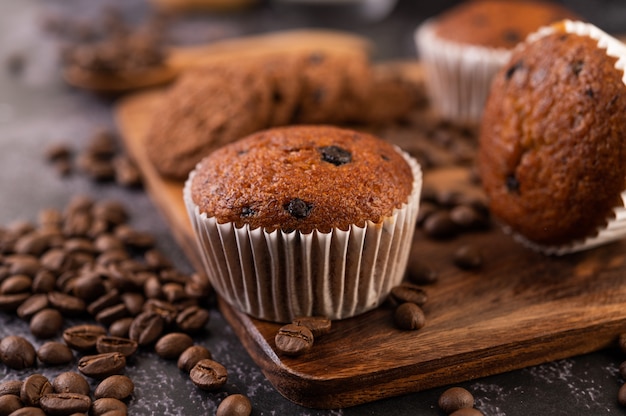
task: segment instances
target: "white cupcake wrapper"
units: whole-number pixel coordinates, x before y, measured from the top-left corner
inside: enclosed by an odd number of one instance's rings
[[[507,228],[504,229],[512,235],[517,241],[535,250],[548,255],[562,255],[589,249],[622,239],[626,236],[626,189],[621,194],[622,205],[613,208],[613,218],[608,218],[605,226],[598,228],[595,235],[579,241],[575,241],[567,245],[555,246],[540,245],[531,241]],[[598,42],[598,47],[606,50],[607,55],[618,59],[614,67],[624,73],[622,80],[626,85],[626,45],[591,24],[578,21],[565,20],[542,28],[527,37],[526,42],[533,42],[553,33],[565,31],[567,33],[590,37]]]
[[[435,30],[434,20],[430,19],[419,26],[415,33],[415,41],[420,59],[425,72],[427,81],[426,86],[433,108],[441,117],[462,123],[476,124],[480,121],[493,78],[498,71],[508,60],[511,52],[503,48],[492,48],[475,45],[468,45],[446,40],[436,35]]]
[[[410,165],[414,176],[413,189],[407,202],[380,223],[367,222],[364,227],[352,226],[346,231],[334,228],[329,234],[316,231],[306,234],[296,231],[288,233],[278,230],[267,232],[261,228],[251,229],[248,225],[238,228],[232,223],[219,224],[216,219],[200,212],[191,197],[191,182],[196,172],[192,171],[184,187],[183,196],[208,276],[217,293],[232,306],[256,318],[278,322],[290,322],[294,317],[322,315],[332,319],[342,319],[357,315],[377,307],[393,287],[402,282],[414,234],[422,183],[421,169],[415,160],[398,149]]]

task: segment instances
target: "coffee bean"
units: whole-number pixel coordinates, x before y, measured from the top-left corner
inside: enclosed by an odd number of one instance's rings
[[[27,406],[39,406],[39,401],[43,395],[53,393],[53,388],[48,379],[44,376],[40,374],[33,374],[25,379],[20,390],[20,400]]]
[[[184,333],[173,332],[165,335],[159,339],[155,345],[155,351],[161,358],[168,359],[178,359],[181,354],[189,347],[193,345],[193,339],[188,335]]]
[[[154,247],[154,237],[147,233],[137,230],[126,224],[124,224],[115,228],[115,236],[128,246],[139,249],[148,249]]]
[[[46,294],[46,303],[47,301],[47,293],[52,292],[55,286],[56,280],[54,275],[51,271],[47,270],[39,270],[35,276],[32,285],[32,289],[33,293]]]
[[[123,302],[128,312],[132,316],[136,316],[142,312],[145,301],[145,299],[143,295],[139,293],[129,292],[124,292],[121,296]]]
[[[18,395],[8,394],[0,396],[0,416],[8,416],[13,412],[24,407],[24,406],[20,399]]]
[[[63,332],[63,339],[70,348],[80,351],[87,351],[95,349],[97,340],[101,336],[106,335],[106,329],[98,325],[85,324],[83,325],[79,325],[68,328]]]
[[[472,408],[474,405],[474,397],[469,391],[461,387],[451,387],[441,394],[438,400],[438,405],[442,411],[448,414],[463,408]]]
[[[109,327],[109,331],[110,335],[123,338],[129,338],[129,329],[135,319],[131,317],[127,317],[118,320],[112,323]]]
[[[87,311],[90,315],[95,316],[101,311],[106,308],[112,306],[119,304],[122,300],[119,290],[116,288],[111,289],[111,290],[89,303],[87,307]]]
[[[112,398],[120,400],[124,400],[131,396],[134,390],[134,383],[129,377],[122,375],[114,375],[104,379],[99,383],[94,392],[94,399],[107,398]]]
[[[619,369],[619,373],[622,378],[622,379],[626,379],[626,361],[624,361],[620,364]]]
[[[115,180],[118,185],[125,187],[140,187],[142,184],[142,179],[140,171],[130,158],[118,154],[112,161],[115,173]]]
[[[43,410],[41,408],[32,406],[25,406],[11,413],[10,416],[47,416]]]
[[[464,245],[456,249],[454,253],[453,260],[454,264],[460,268],[467,270],[476,269],[481,267],[483,263],[483,257],[481,252],[476,246],[470,245]]]
[[[163,331],[165,323],[163,318],[158,313],[151,311],[146,311],[138,315],[133,321],[129,329],[129,338],[137,342],[141,347],[152,343],[157,340]]]
[[[331,320],[323,316],[305,316],[301,317],[297,317],[292,320],[292,324],[303,326],[307,327],[311,332],[314,338],[317,339],[318,337],[330,332],[332,324]]]
[[[7,395],[14,395],[19,396],[23,382],[24,381],[18,380],[9,380],[0,383],[0,396]]]
[[[143,310],[146,312],[152,312],[157,314],[163,318],[165,324],[169,325],[174,323],[176,318],[178,314],[178,308],[173,304],[169,302],[163,300],[157,299],[149,299],[144,303]]]
[[[30,291],[32,284],[32,278],[26,275],[22,274],[16,274],[18,275],[13,275],[0,283],[0,294],[15,294]]]
[[[25,275],[30,277],[34,277],[41,267],[40,260],[36,257],[32,255],[21,255],[18,254],[9,256],[5,259],[5,263],[10,266],[9,270],[11,275]]]
[[[57,309],[63,314],[67,316],[74,316],[82,314],[86,311],[86,303],[81,299],[74,296],[59,292],[52,292],[48,294],[48,300],[53,307]]]
[[[83,374],[89,377],[100,379],[107,377],[111,375],[118,374],[126,367],[126,360],[123,354],[116,352],[85,356],[81,357],[78,363],[78,370]]]
[[[226,397],[219,405],[216,412],[216,416],[249,416],[252,411],[252,407],[249,399],[245,396],[241,394],[233,394]]]
[[[390,297],[398,304],[409,302],[409,303],[413,303],[419,306],[423,306],[427,302],[428,297],[425,291],[420,287],[414,284],[405,282],[392,288],[390,293]]]
[[[31,333],[36,337],[42,339],[48,339],[56,336],[63,326],[63,317],[58,310],[50,308],[46,308],[36,313],[31,319],[29,326]]]
[[[62,416],[77,413],[86,413],[91,408],[91,401],[90,396],[73,393],[53,393],[42,396],[40,402],[40,407],[48,414],[52,416]]]
[[[52,386],[55,393],[74,393],[84,395],[89,395],[91,390],[88,381],[81,374],[71,371],[60,373],[52,380]]]
[[[438,280],[438,274],[436,270],[426,264],[417,256],[410,256],[408,261],[406,275],[407,279],[411,281],[412,283],[420,285],[426,285],[434,283]]]
[[[285,355],[296,356],[303,354],[310,350],[314,341],[313,333],[305,326],[292,324],[287,324],[280,328],[275,337],[276,348]]]
[[[176,325],[183,331],[189,333],[197,332],[203,329],[210,319],[210,314],[208,310],[195,306],[190,306],[181,311],[176,318]]]
[[[125,403],[117,399],[113,398],[101,398],[96,400],[92,403],[91,412],[90,410],[92,416],[123,416],[127,414],[127,407]]]
[[[138,347],[138,343],[135,341],[128,338],[112,336],[102,336],[97,339],[96,345],[96,349],[98,353],[102,353],[117,352],[122,354],[126,357],[130,357],[132,355],[137,351]]]
[[[31,296],[20,305],[17,309],[17,315],[21,318],[26,320],[30,320],[33,315],[40,311],[44,309],[49,305],[47,295],[42,293],[38,293]]]
[[[429,238],[438,239],[448,239],[457,235],[459,230],[458,226],[453,222],[448,211],[440,210],[433,213],[424,220],[422,227],[424,232]]]
[[[192,345],[186,349],[181,353],[177,362],[177,367],[182,371],[189,373],[194,366],[202,359],[212,359],[212,354],[206,347],[198,345]]]
[[[484,416],[482,412],[479,410],[475,408],[463,408],[450,413],[450,415],[448,416]]]
[[[215,390],[223,386],[227,380],[227,371],[225,367],[216,361],[209,359],[202,359],[190,370],[190,379],[195,385],[204,390]]]
[[[24,301],[30,297],[30,293],[26,292],[22,293],[4,295],[0,295],[0,310],[10,312],[15,312],[18,308]]]
[[[104,325],[109,325],[117,320],[121,319],[129,315],[128,311],[124,303],[119,303],[119,304],[107,307],[99,312],[95,317],[96,321]]]
[[[406,302],[396,307],[393,317],[395,325],[400,329],[405,330],[417,330],[422,328],[425,324],[425,316],[423,311],[417,304]]]
[[[26,368],[33,367],[35,363],[36,353],[33,345],[23,337],[12,335],[3,338],[0,342],[0,360],[7,366],[13,369],[20,370]]]
[[[74,357],[70,348],[65,344],[54,341],[49,341],[40,346],[37,350],[37,357],[43,364],[52,365],[61,365],[70,363]]]
[[[464,229],[470,230],[483,229],[487,228],[488,224],[487,218],[470,205],[459,205],[450,210],[450,217],[453,222]]]

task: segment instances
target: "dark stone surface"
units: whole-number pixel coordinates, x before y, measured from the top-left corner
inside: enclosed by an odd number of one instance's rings
[[[61,81],[58,58],[58,42],[41,30],[42,19],[48,15],[64,15],[79,19],[93,18],[105,4],[120,7],[129,18],[141,21],[149,11],[147,4],[139,0],[1,0],[0,12],[0,225],[19,220],[34,221],[39,210],[45,207],[63,208],[74,194],[83,193],[99,199],[110,198],[123,201],[131,213],[133,226],[154,233],[159,248],[165,251],[180,269],[191,272],[190,265],[174,241],[164,220],[143,191],[123,189],[109,184],[96,184],[79,175],[62,178],[44,161],[43,150],[52,143],[65,142],[77,149],[83,148],[91,133],[100,126],[112,127],[111,102],[70,88]],[[196,343],[209,347],[215,358],[229,369],[229,380],[225,388],[215,393],[200,392],[176,367],[175,363],[159,359],[153,351],[142,351],[130,360],[126,372],[135,382],[136,390],[129,403],[129,415],[198,415],[213,414],[217,405],[228,393],[243,393],[251,399],[255,415],[442,415],[435,403],[445,387],[340,410],[322,410],[306,409],[289,402],[276,392],[244,350],[236,336],[217,311],[213,311],[207,332],[195,338]],[[475,394],[478,408],[488,415],[612,415],[625,413],[615,400],[622,381],[618,374],[618,365],[625,357],[614,348],[587,355],[459,384]],[[415,57],[412,32],[420,21],[450,5],[453,1],[425,2],[400,1],[393,15],[380,22],[339,22],[278,11],[266,3],[239,14],[212,15],[206,14],[176,20],[170,34],[176,42],[204,42],[219,38],[286,28],[322,26],[349,29],[371,37],[377,45],[376,59]],[[566,3],[593,22],[610,31],[618,31],[626,17],[626,3],[622,1],[591,2],[572,0]],[[61,367],[47,367],[18,371],[0,365],[0,381],[24,378],[37,371],[51,378],[64,371],[77,369],[74,364]],[[24,335],[38,347],[43,342],[30,336],[27,324],[14,316],[0,312],[0,338],[14,333]],[[19,74],[11,74],[7,64],[17,53],[23,58],[24,68]]]

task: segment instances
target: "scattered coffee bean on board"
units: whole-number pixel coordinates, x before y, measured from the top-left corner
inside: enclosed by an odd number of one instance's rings
[[[440,396],[438,401],[438,405],[441,410],[447,414],[449,414],[460,409],[469,408],[473,408],[474,404],[474,397],[469,391],[461,387],[451,387],[443,392]]]
[[[393,320],[397,328],[404,330],[418,330],[424,327],[426,320],[423,310],[417,304],[409,302],[405,302],[396,307],[393,316]]]
[[[276,348],[282,353],[289,356],[298,356],[307,352],[312,348],[314,341],[314,337],[310,329],[303,325],[287,324],[280,328],[275,337]]]
[[[216,416],[249,416],[252,411],[252,407],[249,399],[245,396],[241,394],[232,394],[223,399],[219,405],[216,412]]]

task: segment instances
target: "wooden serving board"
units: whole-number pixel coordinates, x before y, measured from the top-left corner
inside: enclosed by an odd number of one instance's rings
[[[449,241],[435,243],[416,233],[412,255],[420,257],[440,272],[439,282],[425,288],[430,298],[424,307],[427,319],[426,327],[418,331],[400,331],[393,326],[390,308],[384,306],[360,316],[334,322],[332,332],[317,340],[312,350],[301,358],[282,357],[275,348],[274,337],[280,325],[253,319],[220,300],[220,309],[249,353],[278,391],[290,400],[307,407],[330,408],[345,407],[512,370],[594,351],[611,345],[619,334],[626,331],[626,242],[620,242],[566,257],[546,257],[522,247],[497,229],[486,232],[468,234]],[[145,137],[152,110],[162,97],[162,92],[157,90],[129,97],[118,103],[116,117],[128,150],[140,166],[148,192],[169,223],[176,238],[197,269],[201,271],[202,265],[182,200],[182,183],[165,180],[159,176],[145,155]],[[482,249],[485,259],[482,269],[462,272],[451,261],[454,252],[461,244],[472,243]],[[461,171],[427,173],[426,182],[441,186],[450,178],[458,178]]]

